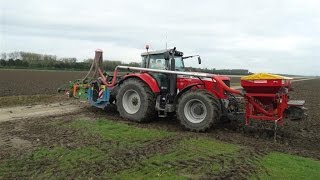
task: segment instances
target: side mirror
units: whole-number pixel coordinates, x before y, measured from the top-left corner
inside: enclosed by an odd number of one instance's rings
[[[198,64],[201,64],[201,59],[199,55],[198,60]]]
[[[168,61],[170,59],[170,55],[169,52],[165,52],[164,55],[164,59]]]

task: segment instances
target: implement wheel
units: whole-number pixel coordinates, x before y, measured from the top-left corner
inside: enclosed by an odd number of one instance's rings
[[[221,113],[221,106],[219,101],[211,94],[205,90],[198,90],[192,91],[187,92],[180,97],[177,107],[177,116],[181,124],[185,129],[197,132],[203,132],[207,130],[216,122],[220,119]]]
[[[116,105],[121,117],[134,121],[139,122],[144,122],[152,120],[155,116],[155,102],[156,102],[154,93],[150,89],[145,83],[138,79],[127,79],[121,84],[116,97]]]

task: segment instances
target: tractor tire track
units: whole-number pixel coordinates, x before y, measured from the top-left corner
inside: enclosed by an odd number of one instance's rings
[[[130,148],[118,150],[115,152],[107,162],[107,166],[106,167],[108,172],[112,172],[115,173],[128,169],[132,168],[136,166],[139,167],[144,166],[141,164],[143,160],[153,156],[154,155],[159,154],[163,154],[169,152],[174,147],[177,142],[184,138],[185,137],[170,137],[165,139],[153,140],[145,144],[141,147],[135,147],[131,149]]]
[[[71,113],[80,112],[81,112],[81,110],[85,108],[85,104],[78,103],[74,102],[63,102],[59,103],[45,104],[40,105],[28,106],[18,106],[14,107],[0,108],[0,122],[10,121],[24,119],[37,117],[44,117],[53,116],[66,115]]]

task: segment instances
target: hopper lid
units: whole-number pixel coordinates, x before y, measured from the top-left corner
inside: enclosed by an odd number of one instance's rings
[[[293,78],[282,76],[274,74],[266,73],[257,73],[250,75],[241,77],[241,80],[262,80],[277,79],[289,80],[293,79]]]

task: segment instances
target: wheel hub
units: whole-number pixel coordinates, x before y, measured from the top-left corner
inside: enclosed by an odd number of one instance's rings
[[[193,110],[196,115],[201,116],[199,115],[203,114],[204,111],[202,106],[198,105],[196,107],[195,106]]]
[[[134,114],[138,112],[140,108],[141,104],[141,102],[139,94],[134,90],[130,89],[125,92],[122,99],[122,103],[123,107],[127,113],[132,114]]]
[[[139,104],[139,100],[135,97],[133,97],[132,102],[133,105],[136,106]]]
[[[184,107],[184,113],[186,117],[188,120],[189,121],[193,123],[199,123],[203,121],[206,118],[207,114],[207,109],[204,103],[201,101],[197,99],[192,99],[188,101]]]

